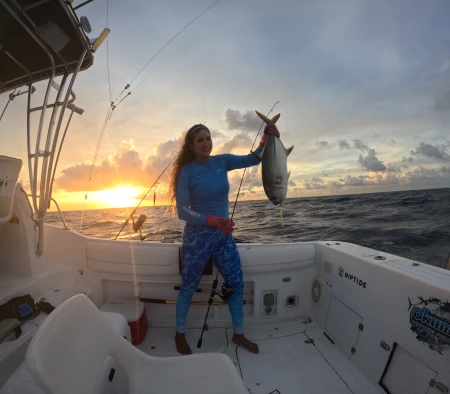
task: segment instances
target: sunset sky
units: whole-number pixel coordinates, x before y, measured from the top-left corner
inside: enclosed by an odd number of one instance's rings
[[[296,197],[428,188],[450,187],[450,2],[446,0],[417,1],[365,0],[296,1],[292,0],[221,0],[179,35],[135,78],[144,65],[178,32],[217,0],[131,0],[127,1],[109,0],[108,40],[111,92],[113,101],[129,82],[132,94],[117,106],[108,125],[96,160],[86,205],[83,198],[88,187],[88,176],[104,119],[110,103],[105,42],[95,55],[94,66],[78,76],[74,89],[77,95],[76,104],[85,110],[82,116],[75,115],[62,152],[54,188],[54,196],[64,210],[135,205],[176,154],[185,131],[195,123],[204,123],[211,129],[214,143],[213,154],[226,153],[244,154],[249,152],[261,124],[254,111],[266,113],[279,100],[272,114],[282,113],[278,124],[284,146],[295,146],[287,161],[291,174],[288,197]],[[25,162],[19,179],[29,189],[26,155],[26,94],[11,103],[0,125],[0,154],[20,158]],[[79,16],[87,15],[93,29],[89,36],[94,39],[106,25],[107,0],[96,0],[77,11]],[[246,175],[241,192],[241,199],[264,199],[260,169],[252,168]],[[230,200],[235,198],[242,170],[230,173]],[[166,203],[167,177],[163,177],[156,191],[158,204]],[[45,89],[40,82],[34,97],[36,106]],[[0,114],[7,101],[7,93],[0,96]],[[145,204],[154,204],[152,190]]]

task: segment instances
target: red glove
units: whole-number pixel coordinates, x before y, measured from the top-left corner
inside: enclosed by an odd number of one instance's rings
[[[280,137],[280,134],[275,124],[269,124],[265,126],[264,132],[265,136],[267,134],[271,134],[278,138]]]
[[[271,134],[278,138],[280,137],[280,134],[277,128],[274,124],[270,124],[265,126],[264,133],[261,139],[259,144],[259,148],[263,148],[268,138],[268,135]]]
[[[232,221],[228,219],[210,215],[209,214],[206,221],[206,225],[211,226],[215,226],[219,228],[226,236],[230,234],[234,231],[234,227],[235,223]]]

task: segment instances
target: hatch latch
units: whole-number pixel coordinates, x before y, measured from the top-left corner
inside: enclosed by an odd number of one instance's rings
[[[442,393],[447,393],[449,392],[448,387],[439,382],[438,382],[433,379],[431,379],[429,383],[429,385],[437,390]]]

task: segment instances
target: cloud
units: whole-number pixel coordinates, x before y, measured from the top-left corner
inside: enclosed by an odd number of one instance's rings
[[[329,147],[329,143],[326,141],[318,141],[316,142],[316,146],[318,146],[320,148],[325,148]]]
[[[168,166],[169,166],[159,180],[160,184],[168,184],[169,180],[170,168],[169,164],[170,164],[179,150],[182,142],[183,142],[185,134],[181,132],[175,140],[170,140],[159,143],[154,149],[152,154],[146,155],[144,162],[143,170],[142,170],[149,182],[147,182],[146,186],[150,187]]]
[[[338,143],[340,150],[346,149],[350,149],[350,143],[346,140],[340,140]]]
[[[327,187],[323,179],[319,178],[312,178],[312,179],[305,181],[303,181],[304,187],[307,190],[313,190],[322,189],[326,189]]]
[[[226,138],[225,134],[224,134],[221,132],[217,130],[214,130],[210,129],[210,133],[212,138],[214,139],[219,138],[223,139]]]
[[[86,191],[88,187],[89,177],[92,168],[92,178],[89,187],[90,191],[99,190],[112,189],[120,185],[128,185],[144,187],[150,187],[170,162],[179,148],[182,139],[185,136],[181,134],[178,139],[161,142],[154,150],[153,154],[147,155],[143,161],[139,154],[134,148],[134,141],[131,139],[127,141],[122,141],[115,153],[108,155],[108,159],[99,164],[92,167],[90,163],[80,164],[75,165],[62,170],[62,175],[55,180],[57,188],[69,192],[82,191]],[[160,179],[161,183],[167,183],[169,171],[167,170]]]
[[[429,144],[421,142],[418,147],[416,147],[414,151],[412,149],[410,153],[415,156],[422,156],[443,161],[450,161],[450,155],[446,152],[446,148],[443,146],[436,146]]]
[[[366,143],[361,140],[357,139],[352,139],[353,144],[353,148],[364,152],[365,151],[369,151],[369,147]],[[338,145],[340,150],[349,149],[351,149],[351,145],[349,141],[347,140],[339,140]]]
[[[429,169],[422,166],[418,166],[410,170],[405,171],[402,175],[408,183],[427,181],[434,180],[450,180],[450,167],[446,167],[442,166],[441,168],[437,169]]]
[[[249,131],[253,132],[257,130],[261,127],[262,122],[260,118],[256,114],[254,111],[249,110],[242,114],[239,110],[228,109],[225,114],[225,122],[227,125],[228,129],[233,130]]]
[[[429,169],[422,166],[418,166],[412,169],[403,171],[399,171],[374,172],[369,175],[365,175],[353,176],[349,175],[344,178],[325,182],[321,179],[313,178],[302,181],[306,190],[328,190],[358,187],[362,187],[386,185],[428,185],[432,182],[444,181],[450,185],[450,167],[442,167],[438,169]]]
[[[243,153],[243,152],[248,153],[249,149],[252,145],[254,139],[250,138],[248,134],[243,132],[239,132],[234,135],[231,139],[221,144],[214,149],[214,153],[217,154],[238,152]],[[256,143],[254,149],[256,149]]]
[[[262,182],[261,165],[257,166],[253,166],[246,169],[244,178],[242,182],[242,185],[240,194],[245,193],[254,195],[258,195],[258,197],[263,197],[264,193],[262,190]],[[242,178],[243,171],[242,169],[229,172],[228,175],[230,186],[230,195],[236,195],[239,186]],[[261,188],[261,190],[258,189]]]
[[[123,141],[114,153],[108,155],[108,159],[93,167],[92,178],[89,191],[113,189],[120,185],[149,188],[166,169],[158,181],[161,184],[157,188],[162,192],[168,191],[170,164],[178,151],[184,138],[184,132],[175,139],[161,142],[143,160],[135,149],[134,140]],[[62,175],[55,180],[55,189],[71,192],[87,190],[91,163],[73,165],[62,170]],[[241,192],[256,198],[263,198],[261,166],[253,166],[246,170]],[[229,140],[219,146],[215,153],[230,152],[243,149],[247,152],[252,141],[247,134],[240,132]],[[237,170],[229,173],[230,189],[230,194],[236,194],[244,170]],[[290,180],[290,186],[295,186],[295,182]]]
[[[140,169],[142,166],[142,161],[139,156],[138,152],[134,150],[134,142],[131,138],[129,141],[122,141],[117,150],[117,152],[108,156],[108,159],[111,166],[133,169]]]
[[[361,156],[360,154],[358,161],[362,168],[363,168],[369,171],[384,171],[386,170],[386,166],[376,157],[377,152],[373,149],[369,149],[369,150],[366,157]]]
[[[366,144],[362,141],[358,139],[354,139],[356,140],[353,140],[353,144],[354,148],[355,148],[362,151],[369,151],[370,148],[369,148],[367,144]]]

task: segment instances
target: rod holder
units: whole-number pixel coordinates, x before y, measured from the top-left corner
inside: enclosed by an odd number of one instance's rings
[[[97,48],[98,49],[109,34],[110,33],[110,29],[106,28],[104,28],[102,32],[92,45],[91,50],[92,52],[96,52]]]

